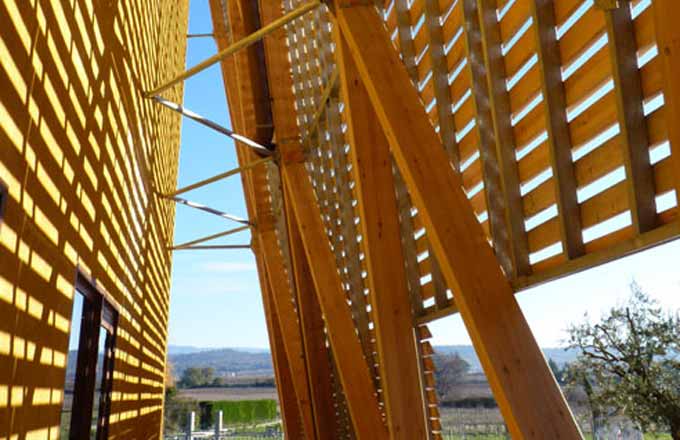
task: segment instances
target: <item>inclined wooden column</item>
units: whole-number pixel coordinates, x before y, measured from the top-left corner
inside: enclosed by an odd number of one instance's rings
[[[262,249],[254,249],[256,258],[265,314],[271,353],[273,364],[283,423],[283,428],[287,439],[303,438],[304,434],[300,412],[296,398],[291,374],[283,344],[277,313],[271,306],[271,295],[267,279],[266,267],[261,255]]]
[[[307,370],[317,438],[322,439],[332,439],[336,430],[336,416],[332,398],[333,388],[331,378],[332,372],[324,329],[324,322],[311,275],[310,268],[304,250],[296,221],[288,202],[287,202],[285,208],[288,231],[288,239],[297,295],[296,299],[307,364]]]
[[[447,283],[454,291],[456,302],[513,438],[579,439],[581,435],[571,413],[514,297],[514,293],[491,249],[463,191],[460,176],[454,172],[403,65],[394,49],[375,9],[370,6],[341,7],[337,4],[335,10],[338,24],[347,41],[393,154],[423,221]]]
[[[346,397],[355,432],[359,438],[382,440],[388,438],[388,432],[380,413],[374,384],[359,341],[333,253],[322,219],[321,214],[305,164],[305,158],[295,115],[295,97],[293,93],[288,46],[285,31],[281,28],[265,39],[265,54],[267,62],[274,123],[277,141],[281,156],[280,166],[285,190],[296,219],[313,280],[318,302],[325,320],[327,334],[343,390]],[[261,22],[270,22],[282,15],[279,2],[260,2]],[[301,24],[299,19],[291,25]]]
[[[370,299],[374,318],[374,326],[380,363],[379,368],[390,435],[391,439],[425,439],[427,431],[418,364],[418,355],[411,315],[411,310],[401,242],[399,219],[389,146],[380,127],[375,122],[375,114],[352,57],[343,55],[349,51],[344,41],[336,31],[336,53],[344,100],[351,160],[360,216],[360,223],[367,267]]]
[[[315,429],[311,404],[306,361],[298,317],[293,302],[293,286],[290,286],[275,231],[273,229],[262,231],[258,230],[257,234],[266,267],[273,307],[277,314],[289,367],[306,437],[311,439],[315,438]]]
[[[321,309],[326,323],[328,336],[355,430],[358,438],[383,439],[388,438],[388,432],[380,413],[375,388],[355,328],[335,260],[322,219],[321,214],[304,162],[284,157],[282,166],[283,172],[283,179],[299,228]]]
[[[671,159],[677,200],[680,200],[680,25],[677,20],[680,15],[680,3],[676,0],[654,0],[652,4],[655,21],[656,37],[659,55],[663,63],[663,89],[665,104],[666,121],[668,129],[668,133],[672,154]],[[680,215],[676,214],[678,220],[680,223]],[[680,213],[680,202],[677,209]]]

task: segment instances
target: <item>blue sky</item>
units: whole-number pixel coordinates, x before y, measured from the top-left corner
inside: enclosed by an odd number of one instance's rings
[[[232,346],[247,347],[266,347],[268,342],[254,257],[250,250],[212,250],[208,251],[179,251],[174,254],[171,298],[169,343],[210,347]],[[228,138],[185,118],[182,128],[182,146],[180,156],[179,186],[183,186],[236,167],[237,163],[233,141]],[[230,127],[229,117],[219,64],[186,81],[184,103],[190,109],[223,125]],[[187,193],[181,197],[245,218],[247,214],[239,175]],[[235,223],[179,204],[176,217],[175,244],[241,226]],[[212,27],[207,0],[191,1],[189,33],[211,33]],[[216,47],[213,38],[193,38],[188,40],[187,66],[192,66],[215,53]],[[246,244],[250,242],[250,234],[245,232],[217,240],[213,243]]]
[[[169,344],[207,347],[268,347],[268,342],[254,258],[250,250],[229,250],[225,251],[181,251],[174,254],[170,315]],[[628,283],[635,279],[666,307],[680,309],[680,240],[672,243],[566,278],[518,293],[518,300],[541,346],[558,346],[565,336],[564,330],[570,323],[580,321],[587,310],[594,318],[628,296]],[[233,141],[189,120],[185,120],[182,128],[179,185],[183,186],[238,166]],[[230,125],[219,65],[213,67],[188,80],[185,85],[185,106],[223,125]],[[247,216],[240,178],[236,176],[183,195],[188,199],[243,217]],[[198,238],[238,226],[234,223],[184,206],[177,206],[175,243]],[[469,338],[458,316],[445,318],[431,324],[434,344],[469,344]],[[212,29],[207,0],[191,1],[190,33],[209,33]],[[215,42],[210,38],[188,39],[187,66],[192,66],[216,52]],[[215,242],[241,244],[250,242],[250,233],[242,233]]]

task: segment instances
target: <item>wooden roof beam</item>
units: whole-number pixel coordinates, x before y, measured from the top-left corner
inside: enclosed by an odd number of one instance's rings
[[[618,118],[623,146],[623,155],[627,178],[628,198],[632,221],[636,235],[652,230],[657,226],[654,176],[650,160],[647,124],[643,109],[643,93],[637,61],[637,46],[635,38],[635,31],[631,16],[630,5],[627,1],[605,12],[610,57],[615,88]]]
[[[551,438],[580,439],[581,434],[513,295],[512,288],[502,272],[464,193],[461,180],[448,163],[448,157],[430,123],[404,66],[394,50],[375,9],[366,5],[335,9],[340,28],[347,41],[393,154],[423,220],[446,281],[455,289],[457,304],[513,438]]]
[[[481,158],[484,163],[485,184],[490,225],[494,241],[494,246],[508,277],[512,279],[530,273],[527,235],[525,230],[518,167],[515,152],[516,148],[511,120],[511,109],[505,79],[505,66],[501,50],[501,41],[499,25],[496,12],[496,2],[491,0],[466,0],[463,6],[468,24],[466,30],[469,54],[469,63],[473,83],[481,83],[473,87],[479,123]],[[481,33],[481,42],[477,40],[476,31]],[[476,9],[478,17],[471,13]]]
[[[566,100],[561,71],[561,57],[555,29],[554,0],[536,0],[531,2],[532,12],[535,25],[536,44],[542,80],[542,89],[551,166],[553,171],[563,251],[567,259],[573,259],[583,255],[585,251],[583,241],[580,216],[580,209],[577,198],[577,186],[572,157],[572,143],[566,113]]]

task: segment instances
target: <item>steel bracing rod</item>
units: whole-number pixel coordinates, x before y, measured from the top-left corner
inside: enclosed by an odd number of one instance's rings
[[[187,34],[187,38],[198,38],[213,37],[216,35],[213,33],[197,33],[195,34]]]
[[[214,245],[198,246],[194,246],[179,248],[173,248],[172,251],[191,250],[216,250],[239,249],[251,249],[251,245]]]
[[[245,165],[214,176],[179,189],[174,192],[167,196],[172,197],[199,188],[231,176],[250,169],[273,160],[272,155],[264,158],[250,162]]]
[[[269,34],[308,12],[314,10],[322,4],[319,0],[314,0],[293,10],[270,23],[253,33],[247,36],[181,74],[178,75],[167,82],[146,93],[145,97],[151,97],[158,94],[217,63],[226,57],[258,41]]]
[[[259,152],[264,155],[272,155],[273,151],[258,143],[244,136],[240,135],[225,127],[198,114],[188,109],[181,105],[168,100],[159,96],[154,96],[153,99],[160,104],[189,118],[220,133],[221,133]]]
[[[174,196],[169,197],[169,199],[173,200],[178,203],[219,216],[223,218],[231,220],[245,225],[252,226],[252,223],[245,219],[240,218],[206,206],[181,198]]]
[[[208,236],[191,241],[175,245],[171,247],[171,250],[174,250],[182,248],[191,247],[191,246],[218,238],[230,235],[250,229],[250,226],[243,226],[241,227],[235,228]]]

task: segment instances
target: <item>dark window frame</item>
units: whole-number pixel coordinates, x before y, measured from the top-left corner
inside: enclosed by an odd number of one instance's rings
[[[91,283],[87,277],[78,271],[76,279],[76,294],[82,294],[84,298],[80,328],[70,330],[80,332],[80,336],[76,366],[76,375],[69,433],[69,439],[83,439],[91,437],[91,426],[93,418],[95,390],[97,386],[97,365],[99,357],[99,340],[101,331],[106,331],[106,336],[103,361],[101,367],[103,369],[100,387],[99,409],[97,417],[97,439],[106,439],[108,436],[115,353],[116,338],[118,321],[118,312],[114,304]]]

